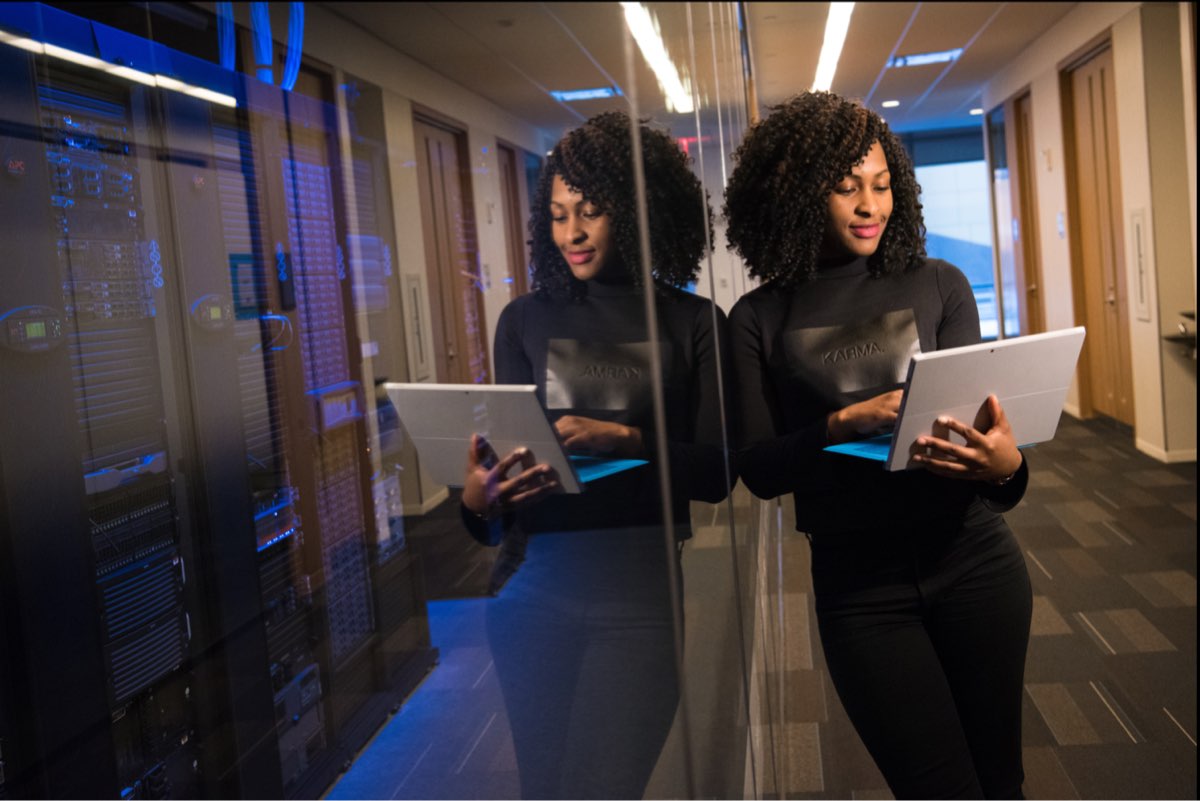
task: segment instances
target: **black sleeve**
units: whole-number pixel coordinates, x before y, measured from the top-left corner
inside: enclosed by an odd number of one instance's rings
[[[460,515],[465,528],[472,537],[483,546],[497,546],[515,522],[515,514],[507,513],[490,520],[477,516],[460,502]]]
[[[525,351],[523,343],[524,313],[528,303],[517,300],[508,304],[502,311],[497,323],[493,352],[495,371],[494,381],[498,384],[535,384],[532,364]]]
[[[941,350],[981,343],[980,325],[977,305],[968,280],[959,269],[945,262],[939,262],[933,265],[942,305],[942,311],[937,330],[937,349]]]
[[[690,441],[668,441],[668,455],[673,495],[710,503],[718,503],[727,496],[736,478],[732,463],[726,468],[725,445],[721,419],[721,406],[728,383],[728,327],[724,312],[714,304],[698,304],[698,311],[691,327],[695,360],[689,373],[688,413],[691,436]],[[653,449],[653,431],[644,431],[647,450]]]
[[[1000,486],[980,482],[977,487],[977,494],[989,509],[998,513],[1004,513],[1015,507],[1023,497],[1027,488],[1029,479],[1029,471],[1026,458],[1022,453],[1022,462],[1012,479]]]
[[[730,317],[731,357],[736,388],[735,413],[740,422],[736,455],[736,469],[746,486],[758,497],[768,499],[793,491],[795,487],[795,477],[816,468],[822,449],[827,443],[826,423],[823,417],[794,432],[780,435],[784,425],[768,364],[764,326],[751,303],[744,300],[735,305]]]

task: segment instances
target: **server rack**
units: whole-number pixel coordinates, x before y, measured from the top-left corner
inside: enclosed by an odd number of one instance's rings
[[[319,793],[432,664],[418,564],[393,537],[376,531],[397,501],[370,466],[360,344],[356,334],[336,133],[329,106],[249,81],[239,109],[226,111],[197,98],[136,86],[0,47],[0,113],[8,174],[0,205],[13,244],[9,266],[0,268],[0,548],[0,647],[0,797],[312,797]],[[366,232],[385,245],[389,231]]]
[[[5,52],[5,118],[13,127],[9,147],[21,150],[19,180],[5,188],[4,214],[19,221],[20,260],[4,270],[4,480],[8,599],[18,610],[7,655],[24,655],[24,663],[9,666],[30,694],[31,708],[13,710],[6,781],[16,783],[13,794],[84,795],[97,779],[122,795],[160,794],[169,785],[184,794],[198,790],[190,648],[194,610],[187,586],[188,542],[181,522],[176,463],[182,452],[179,430],[164,408],[177,376],[160,350],[169,347],[171,319],[158,311],[165,297],[159,234],[152,214],[154,189],[146,175],[146,143],[139,140],[137,121],[146,114],[144,92],[117,89],[88,75]]]

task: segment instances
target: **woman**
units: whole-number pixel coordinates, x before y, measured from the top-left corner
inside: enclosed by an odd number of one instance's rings
[[[530,224],[534,291],[509,303],[498,320],[494,352],[498,383],[534,384],[565,446],[572,452],[637,458],[648,464],[588,483],[582,495],[559,495],[555,474],[521,448],[500,459],[476,436],[468,460],[462,512],[468,527],[480,541],[518,543],[511,553],[525,562],[488,608],[489,635],[513,733],[523,797],[640,798],[672,721],[678,697],[670,590],[671,572],[678,574],[677,549],[665,543],[657,461],[666,458],[671,473],[670,501],[678,539],[689,537],[689,500],[720,502],[733,482],[724,469],[717,387],[718,334],[725,318],[712,303],[681,289],[696,278],[711,226],[703,191],[680,148],[665,134],[640,126],[654,286],[642,287],[630,119],[619,112],[596,116],[565,136],[550,154],[538,185]],[[662,360],[667,452],[657,451],[650,370],[655,346]],[[644,294],[654,293],[660,342],[649,341]]]
[[[830,675],[846,710],[896,797],[1020,797],[1022,777],[1020,724],[1022,683],[1031,612],[1031,589],[1022,554],[1000,513],[1021,500],[1028,470],[995,396],[983,400],[982,431],[956,420],[942,419],[937,436],[919,437],[915,470],[889,474],[876,462],[826,453],[823,447],[887,431],[895,423],[910,354],[980,342],[978,314],[969,283],[956,267],[924,255],[924,228],[913,167],[898,139],[877,114],[828,92],[798,95],[753,127],[736,153],[737,165],[725,193],[729,241],[763,285],[740,299],[729,316],[743,432],[737,463],[745,484],[762,499],[793,492],[798,529],[810,538],[816,611]]]

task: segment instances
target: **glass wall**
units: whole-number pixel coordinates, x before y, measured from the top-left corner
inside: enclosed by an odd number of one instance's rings
[[[5,266],[0,269],[0,550],[0,651],[0,795],[15,797],[496,797],[606,795],[761,797],[771,731],[750,646],[763,562],[745,527],[750,497],[740,485],[731,495],[722,363],[723,314],[747,287],[741,266],[726,253],[718,210],[732,151],[747,125],[743,29],[736,4],[411,4],[9,5],[0,9],[0,124],[3,128]],[[482,520],[461,496],[469,469],[487,471],[519,444],[533,449],[525,465],[550,461],[558,442],[535,443],[529,425],[583,437],[537,504],[484,480]],[[610,110],[645,122],[636,138],[596,144],[612,161],[611,175],[560,150],[555,163],[578,187],[543,170],[561,136]],[[393,385],[533,385],[535,421],[510,418],[511,397],[471,397],[467,418],[453,416],[454,390],[428,408]],[[681,206],[655,189],[676,160],[694,178]],[[691,230],[697,270],[659,260],[675,246],[666,230]],[[651,34],[664,46],[677,72],[654,71]],[[597,200],[620,225],[612,233],[592,231]],[[554,98],[553,90],[606,89],[597,99]],[[467,444],[473,432],[490,438],[494,452]],[[568,251],[549,271],[546,246]]]
[[[725,316],[753,284],[727,245],[720,209],[734,151],[755,114],[742,5],[737,3],[99,4],[0,3],[0,222],[6,253],[0,286],[0,797],[263,798],[776,797],[830,792],[820,759],[829,698],[812,608],[808,542],[796,533],[791,496],[762,501],[733,479]],[[988,235],[966,208],[987,215],[982,156],[923,159],[924,140],[908,139],[925,193],[930,252],[969,274],[988,337],[1013,324],[1006,283],[998,301]]]

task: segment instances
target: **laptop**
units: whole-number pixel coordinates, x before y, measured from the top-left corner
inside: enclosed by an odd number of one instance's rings
[[[883,462],[886,470],[897,471],[909,468],[910,450],[918,436],[931,434],[934,421],[943,414],[965,422],[974,421],[989,393],[998,396],[1020,448],[1053,439],[1085,335],[1084,327],[1073,328],[918,354],[911,357],[897,422],[891,434],[830,446],[824,450]],[[962,443],[957,434],[951,440]]]
[[[500,459],[517,447],[528,447],[536,462],[548,464],[557,471],[563,489],[571,495],[581,492],[585,484],[599,478],[646,464],[645,460],[572,455],[565,450],[536,394],[536,385],[504,385],[405,383],[386,382],[384,387],[420,457],[421,464],[433,479],[448,486],[460,487],[464,484],[466,462],[472,433],[485,436]]]

